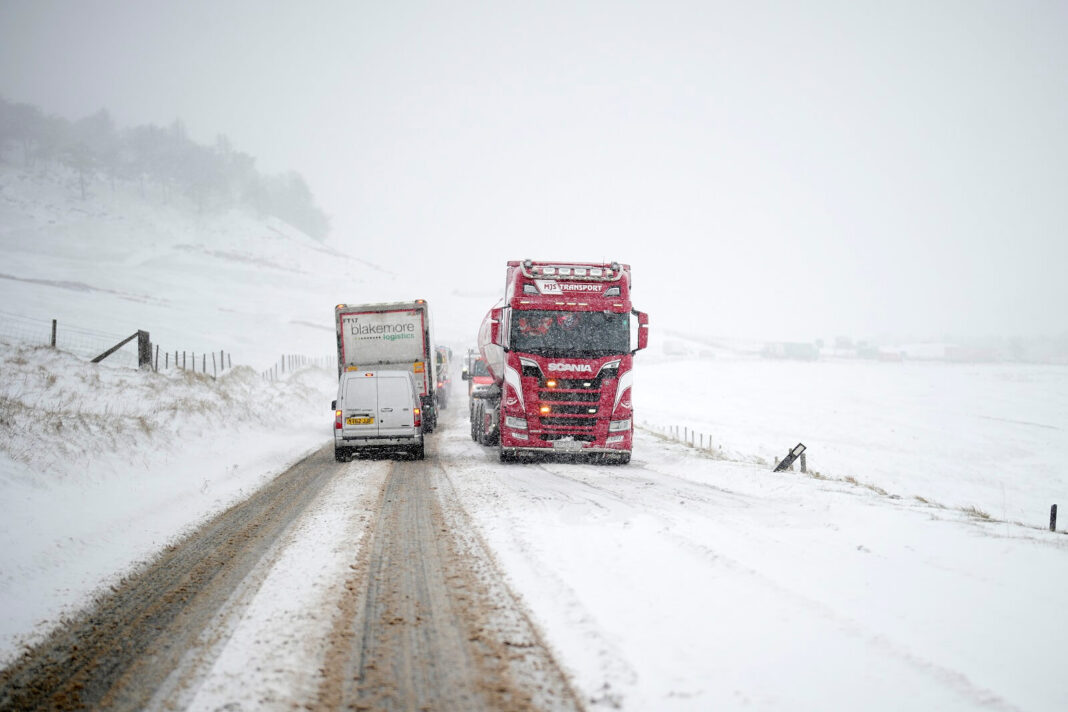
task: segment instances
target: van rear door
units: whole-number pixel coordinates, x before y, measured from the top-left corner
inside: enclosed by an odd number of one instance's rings
[[[360,375],[346,378],[345,388],[342,399],[342,437],[375,436],[379,431],[377,377]]]
[[[405,374],[399,373],[392,375],[378,377],[378,398],[379,432],[380,436],[399,437],[397,436],[410,437],[416,433],[413,410],[415,402],[413,387],[413,379]]]

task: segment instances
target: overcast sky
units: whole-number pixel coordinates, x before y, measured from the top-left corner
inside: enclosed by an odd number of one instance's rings
[[[899,338],[1064,334],[1068,325],[1068,2],[1008,2],[446,2],[80,1],[0,0],[0,95],[72,119],[107,108],[121,126],[183,120],[194,139],[210,144],[222,132],[267,171],[298,170],[334,221],[333,244],[385,264],[434,289],[501,290],[505,260],[520,258],[618,260],[633,264],[636,302],[657,324],[723,336]]]

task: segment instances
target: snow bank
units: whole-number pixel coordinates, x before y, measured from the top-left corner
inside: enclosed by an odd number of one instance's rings
[[[160,373],[94,365],[58,350],[0,342],[0,493],[0,600],[5,601],[5,615],[0,623],[0,661],[12,657],[20,636],[42,623],[52,622],[137,561],[149,557],[187,529],[247,496],[294,461],[329,441],[329,403],[336,375],[318,367],[301,370],[280,381],[266,382],[249,367],[238,367],[217,379],[184,371]]]

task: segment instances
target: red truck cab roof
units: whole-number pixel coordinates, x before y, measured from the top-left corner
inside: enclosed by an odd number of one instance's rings
[[[576,263],[525,260],[508,262],[508,267],[505,297],[508,305],[521,310],[530,309],[626,312],[630,310],[630,265],[615,262],[605,263]]]

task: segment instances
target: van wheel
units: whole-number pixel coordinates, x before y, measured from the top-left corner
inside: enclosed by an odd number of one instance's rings
[[[348,462],[351,458],[351,453],[348,448],[341,448],[335,447],[335,460],[338,462]]]
[[[414,459],[419,460],[425,460],[425,448],[424,444],[420,444],[414,448],[412,452]]]

